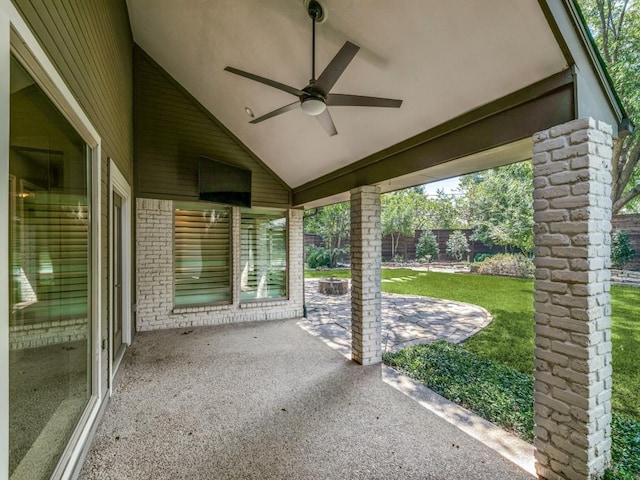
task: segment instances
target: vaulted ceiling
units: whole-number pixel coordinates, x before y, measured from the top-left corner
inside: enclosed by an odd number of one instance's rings
[[[403,99],[402,108],[329,107],[339,135],[329,137],[314,118],[296,109],[258,124],[250,124],[245,106],[260,116],[297,99],[291,95],[224,71],[228,65],[299,88],[306,86],[311,76],[311,20],[301,0],[127,0],[134,40],[267,165],[294,189],[503,97],[563,71],[570,65],[539,0],[448,0],[320,0],[328,16],[325,22],[317,25],[317,72],[321,72],[347,40],[361,48],[331,92]],[[423,173],[423,178],[395,182],[394,187],[441,178],[477,167],[464,167]],[[502,147],[502,157],[484,158],[479,164],[508,163]],[[514,147],[520,157],[524,147]]]

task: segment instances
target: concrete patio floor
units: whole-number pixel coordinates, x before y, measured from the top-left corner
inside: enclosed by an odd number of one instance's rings
[[[297,326],[297,320],[291,320],[139,333],[121,365],[114,393],[81,474],[81,479],[378,479],[529,479],[533,478],[494,451],[426,409],[381,379],[381,366],[363,367],[351,362]]]

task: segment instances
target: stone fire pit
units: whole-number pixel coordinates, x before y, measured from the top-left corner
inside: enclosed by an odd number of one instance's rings
[[[318,292],[322,294],[329,295],[343,295],[347,293],[349,288],[349,281],[346,279],[326,278],[324,279],[319,279],[318,286]]]

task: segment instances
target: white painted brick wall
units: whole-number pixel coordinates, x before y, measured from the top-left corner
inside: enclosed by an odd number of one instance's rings
[[[381,221],[380,188],[372,186],[363,186],[351,190],[351,230],[350,234],[351,244],[350,251],[352,278],[352,357],[354,361],[364,365],[376,364],[382,362],[381,335]]]
[[[210,325],[251,321],[283,319],[301,317],[303,313],[303,245],[302,210],[288,210],[289,237],[288,276],[288,299],[240,302],[240,289],[239,274],[232,275],[233,303],[226,305],[219,305],[173,308],[173,239],[174,207],[172,201],[142,198],[138,198],[136,204],[136,271],[137,287],[136,291],[137,317],[136,327],[138,331]],[[233,207],[232,218],[233,272],[240,272],[240,210]]]
[[[77,341],[86,340],[89,329],[88,321],[86,317],[68,318],[41,322],[12,325],[9,328],[10,350],[20,350],[57,344],[68,343]]]
[[[598,479],[610,461],[611,379],[610,285],[611,177],[610,168],[612,139],[610,126],[591,119],[581,119],[540,132],[533,136],[535,249],[535,384],[536,466],[539,477],[549,479]]]

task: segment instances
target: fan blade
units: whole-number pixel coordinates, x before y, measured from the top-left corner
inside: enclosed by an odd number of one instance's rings
[[[338,133],[332,119],[328,109],[325,109],[323,112],[315,117],[319,122],[325,130],[329,136],[333,136]]]
[[[295,96],[299,97],[305,94],[300,90],[295,88],[260,76],[231,67],[227,66],[224,70],[235,74],[275,88]]]
[[[318,90],[325,95],[327,95],[354,57],[358,51],[359,47],[347,41],[336,55],[327,66],[314,84],[314,89]]]
[[[365,96],[342,94],[328,94],[326,101],[327,105],[332,106],[352,106],[375,107],[383,107],[398,108],[402,105],[402,100],[391,99]]]
[[[300,103],[297,101],[290,104],[277,109],[260,117],[253,119],[248,123],[254,124],[259,123],[263,121],[299,107]]]

